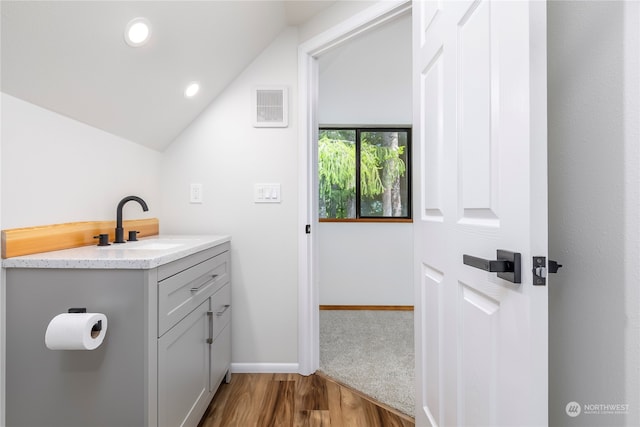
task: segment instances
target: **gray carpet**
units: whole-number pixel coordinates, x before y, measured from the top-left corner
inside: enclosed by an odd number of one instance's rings
[[[372,311],[320,310],[320,371],[410,416],[414,417],[414,352],[413,311]]]

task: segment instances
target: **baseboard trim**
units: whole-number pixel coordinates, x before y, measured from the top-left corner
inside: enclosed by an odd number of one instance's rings
[[[231,373],[299,373],[299,363],[231,363]]]
[[[319,308],[321,310],[370,310],[393,311],[414,311],[414,306],[406,305],[320,305]]]

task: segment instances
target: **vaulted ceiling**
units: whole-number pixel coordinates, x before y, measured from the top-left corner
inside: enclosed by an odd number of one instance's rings
[[[301,24],[335,1],[8,1],[0,2],[1,24],[1,91],[8,94],[132,141],[161,151],[287,26]],[[137,17],[144,17],[151,23],[151,39],[143,47],[132,47],[125,43],[124,33],[127,23]],[[191,81],[199,81],[201,89],[196,97],[187,100],[184,95],[185,86]]]

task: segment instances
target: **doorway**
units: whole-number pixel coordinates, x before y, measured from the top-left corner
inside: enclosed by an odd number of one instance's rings
[[[414,373],[413,304],[413,227],[410,202],[412,97],[411,14],[405,14],[332,49],[319,57],[319,94],[318,117],[321,129],[318,143],[319,223],[314,236],[318,241],[318,280],[320,311],[320,372],[408,415],[414,414],[413,381]],[[359,158],[360,174],[355,168]]]
[[[409,13],[411,9],[411,2],[383,2],[377,4],[300,46],[299,54],[300,110],[300,140],[307,142],[300,147],[299,160],[302,180],[299,195],[302,202],[300,209],[300,221],[302,228],[309,224],[314,233],[302,235],[299,242],[300,253],[299,278],[299,369],[302,374],[311,374],[319,368],[319,332],[320,318],[319,314],[320,296],[320,257],[318,233],[320,224],[318,220],[317,181],[317,156],[315,146],[318,135],[319,120],[318,111],[319,58],[334,48],[353,40],[365,32],[379,27]]]

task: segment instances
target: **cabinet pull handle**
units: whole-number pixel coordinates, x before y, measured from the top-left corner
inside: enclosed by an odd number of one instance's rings
[[[207,281],[198,287],[194,287],[190,288],[190,292],[195,293],[199,291],[202,288],[210,282]],[[219,275],[215,274],[214,274],[211,277],[213,281]]]
[[[217,312],[216,311],[216,316],[219,317],[223,315],[230,307],[230,305],[226,304],[228,305],[224,305],[222,310]]]
[[[207,315],[209,323],[209,336],[206,340],[206,341],[208,344],[212,344],[213,342],[213,312],[211,311],[207,311]]]

